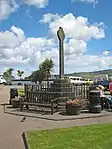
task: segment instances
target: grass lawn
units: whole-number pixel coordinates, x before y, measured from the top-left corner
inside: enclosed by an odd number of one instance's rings
[[[27,134],[30,147],[30,149],[112,149],[112,124],[103,124],[101,125],[93,125],[81,127],[76,127],[68,128],[49,130],[43,130],[28,132]]]

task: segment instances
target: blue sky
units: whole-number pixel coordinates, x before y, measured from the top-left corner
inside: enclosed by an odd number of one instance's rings
[[[64,30],[66,35],[65,45],[65,73],[77,72],[82,71],[92,71],[102,69],[106,69],[111,68],[111,58],[111,41],[112,37],[111,12],[112,0],[55,0],[11,0],[2,0],[0,3],[0,71],[1,73],[9,67],[14,67],[16,75],[16,70],[21,69],[25,71],[25,76],[29,74],[36,69],[38,69],[38,65],[47,57],[53,59],[55,63],[55,67],[53,73],[58,73],[58,56],[59,58],[58,49],[58,41],[56,36],[56,32],[59,26],[62,26]]]

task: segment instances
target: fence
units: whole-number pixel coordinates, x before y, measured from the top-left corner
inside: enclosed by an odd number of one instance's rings
[[[55,85],[50,84],[50,85],[43,84],[41,85],[25,85],[25,95],[29,97],[29,94],[34,94],[32,93],[37,94],[41,97],[41,101],[42,99],[44,100],[48,100],[53,99],[57,97],[64,97],[77,98],[81,98],[79,99],[84,98],[82,99],[87,98],[88,98],[88,92],[90,89],[91,85],[76,85],[68,84],[64,83],[63,86],[61,83],[61,85],[57,83],[55,83]]]
[[[87,105],[88,95],[91,85],[74,85],[70,83],[53,83],[49,85],[44,84],[40,85],[25,85],[25,91],[26,99],[21,105],[21,110],[23,109],[23,105],[27,105],[27,110],[30,105],[32,106],[36,106],[42,110],[44,109],[44,111],[50,111],[52,114],[57,111],[61,111],[65,110],[65,106],[67,99],[71,99],[69,98],[75,99],[77,98],[81,100],[82,104],[82,106],[84,109]]]

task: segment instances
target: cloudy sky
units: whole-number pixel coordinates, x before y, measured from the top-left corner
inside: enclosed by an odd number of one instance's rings
[[[53,71],[54,75],[58,73],[58,68],[59,64],[58,60],[59,56],[58,51],[58,40],[56,34],[59,26],[63,27],[66,35],[64,46],[65,58],[65,73],[68,73],[84,71],[92,71],[111,68],[112,64],[112,56],[111,52],[112,38],[112,20],[111,16],[112,10],[111,8],[112,4],[112,0],[0,0],[0,73],[7,69],[11,67],[15,69],[15,73],[16,75],[16,70],[20,69],[25,71],[25,76],[29,74],[36,69],[38,69],[38,65],[46,58],[51,58],[55,61],[55,66]]]

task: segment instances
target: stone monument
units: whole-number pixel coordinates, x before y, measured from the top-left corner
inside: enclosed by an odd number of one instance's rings
[[[59,27],[58,32],[57,30],[57,34],[59,41],[59,77],[60,79],[64,79],[64,43],[65,35],[62,27]]]
[[[66,100],[74,96],[74,93],[73,86],[69,81],[66,77],[65,79],[64,72],[64,44],[65,34],[62,27],[59,27],[58,32],[57,30],[57,34],[59,41],[59,79],[55,79],[51,85],[50,91],[53,92],[55,92],[58,98],[58,103],[59,103],[58,107],[60,110],[63,109],[65,110],[65,106]]]
[[[65,96],[66,93],[63,92],[65,92],[70,93],[71,85],[72,85],[69,81],[69,79],[65,78],[64,73],[64,43],[65,35],[64,31],[62,27],[59,27],[58,32],[57,30],[57,34],[59,41],[59,79],[54,80],[54,83],[52,85],[52,90],[54,88],[59,92],[61,93],[59,94],[63,93],[64,93]]]

